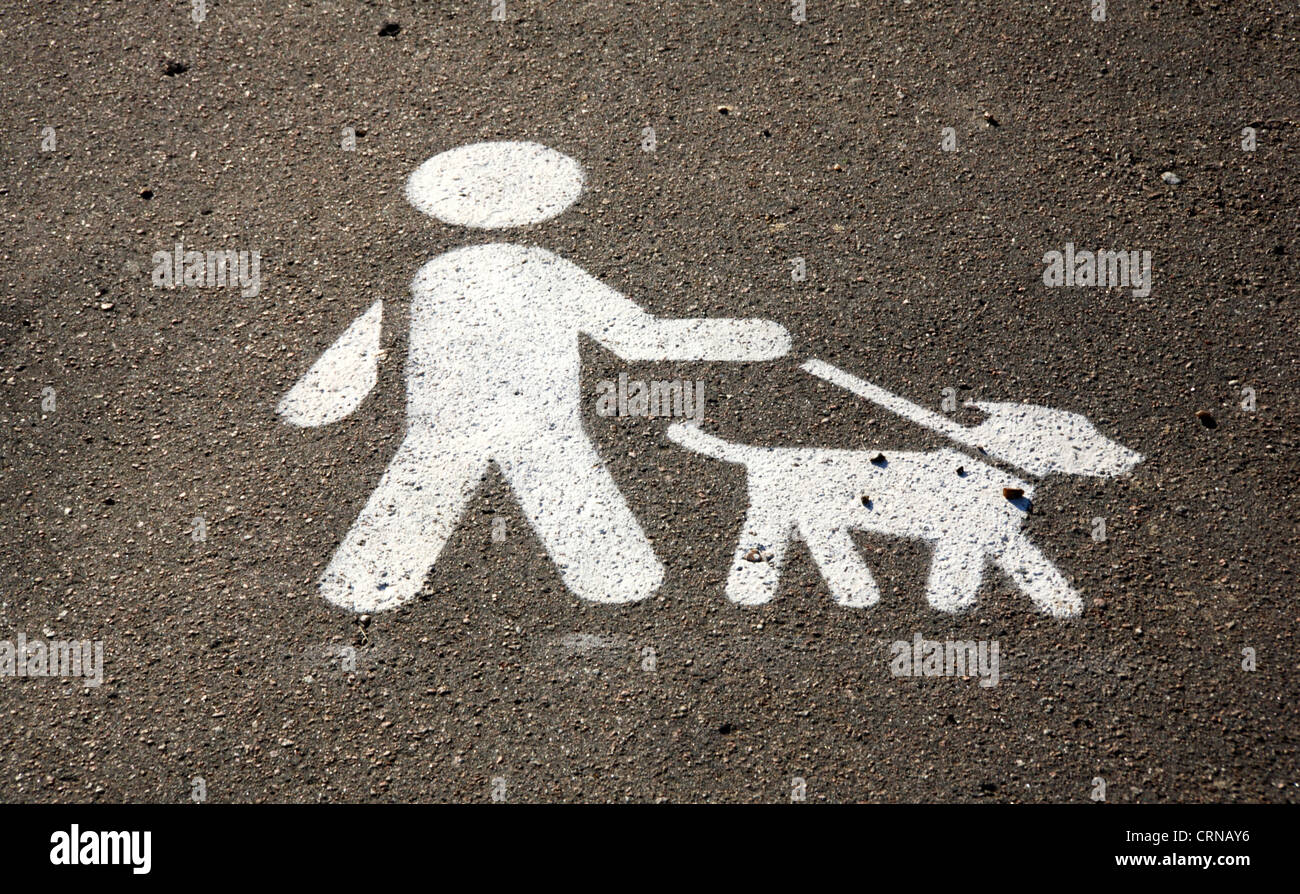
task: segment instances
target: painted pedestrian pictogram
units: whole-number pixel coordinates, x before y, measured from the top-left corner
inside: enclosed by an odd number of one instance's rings
[[[542,248],[497,242],[451,250],[423,264],[412,283],[405,439],[321,577],[320,591],[332,603],[357,612],[392,609],[416,596],[491,462],[496,462],[570,591],[586,601],[620,603],[645,599],[663,582],[663,566],[585,432],[579,390],[579,337],[585,333],[627,361],[765,362],[785,357],[792,344],[781,325],[761,319],[659,319],[573,263]],[[1102,435],[1077,413],[1026,404],[978,403],[987,420],[968,428],[835,367],[811,358],[802,369],[934,431],[965,449],[864,451],[735,444],[688,422],[670,425],[667,436],[687,449],[746,468],[749,503],[725,591],[736,604],[761,604],[775,596],[788,546],[796,536],[805,543],[839,605],[864,608],[879,601],[879,587],[852,540],[853,530],[924,540],[934,549],[926,596],[937,610],[958,611],[973,606],[987,567],[999,568],[1040,611],[1062,617],[1078,614],[1083,600],[1060,571],[1021,530],[1034,486],[994,464],[1007,464],[1032,477],[1062,474],[1108,477],[1127,473],[1142,457]],[[581,195],[585,177],[578,162],[538,143],[476,143],[438,154],[418,167],[407,182],[407,198],[417,209],[448,223],[479,229],[501,229],[545,221],[567,210]],[[330,424],[354,411],[376,383],[383,304],[378,300],[349,327],[279,402],[278,413],[299,427]]]
[[[585,333],[627,361],[762,361],[785,355],[790,341],[781,325],[756,319],[659,319],[569,261],[541,248],[492,243],[450,251],[424,264],[414,279],[407,378],[408,430],[400,449],[321,578],[321,592],[332,603],[360,612],[392,608],[416,596],[491,461],[496,461],[568,588],[584,600],[627,603],[653,594],[664,571],[643,531],[583,429],[579,388],[579,336]],[[536,143],[479,143],[440,154],[421,165],[408,181],[407,196],[414,206],[449,223],[481,228],[513,227],[550,219],[578,198],[583,184],[582,168],[572,159]],[[352,411],[373,384],[380,310],[377,304],[342,337],[279,404],[283,418],[300,425],[324,424]]]

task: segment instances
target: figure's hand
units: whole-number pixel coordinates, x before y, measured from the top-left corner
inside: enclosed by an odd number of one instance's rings
[[[602,332],[592,334],[614,352],[629,361],[760,361],[776,359],[786,355],[792,346],[790,336],[780,324],[766,320],[744,319],[664,319],[642,314],[631,320],[620,320]]]

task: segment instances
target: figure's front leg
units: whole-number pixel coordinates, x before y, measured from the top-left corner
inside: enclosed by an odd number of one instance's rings
[[[579,425],[573,424],[556,429],[521,424],[515,444],[499,446],[496,457],[530,524],[558,568],[566,586],[582,600],[622,604],[647,598],[659,588],[665,571],[619,489]]]

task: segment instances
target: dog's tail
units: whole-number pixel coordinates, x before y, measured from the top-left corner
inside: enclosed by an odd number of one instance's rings
[[[675,442],[694,451],[723,461],[744,464],[748,458],[747,453],[749,449],[743,445],[737,445],[702,431],[695,423],[673,423],[667,430],[668,437]]]

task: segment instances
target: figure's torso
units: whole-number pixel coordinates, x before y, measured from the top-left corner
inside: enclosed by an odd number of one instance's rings
[[[413,280],[407,373],[409,405],[413,416],[477,413],[484,426],[504,425],[521,416],[557,421],[578,413],[579,332],[586,324],[594,280],[577,266],[541,248],[497,243],[452,250],[425,263]]]

